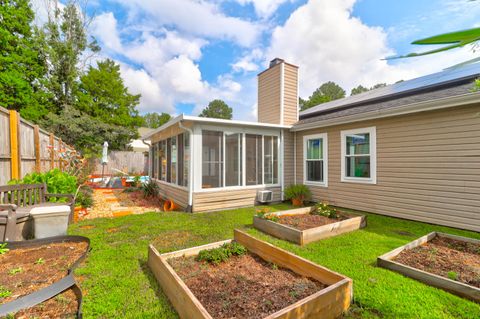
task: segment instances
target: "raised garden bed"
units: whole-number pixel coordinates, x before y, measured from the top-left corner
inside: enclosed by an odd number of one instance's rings
[[[437,232],[433,232],[396,249],[377,258],[377,264],[382,267],[392,270],[430,285],[440,288],[469,299],[480,302],[480,240]]]
[[[250,236],[243,232],[234,230],[234,241],[247,249],[247,253],[240,256],[233,256],[218,265],[197,261],[196,257],[200,251],[221,247],[232,240],[224,241],[164,254],[159,254],[153,245],[149,245],[148,264],[166,294],[181,317],[190,319],[251,318],[296,318],[300,319],[313,318],[336,318],[349,308],[352,296],[352,280],[348,278],[274,246]]]
[[[290,241],[297,244],[302,245],[362,228],[366,226],[366,216],[338,211],[338,218],[331,218],[310,214],[316,207],[305,207],[286,211],[267,213],[274,220],[263,218],[258,216],[254,216],[253,223],[254,227],[268,234],[278,238]]]
[[[59,236],[44,239],[18,242],[10,242],[6,244],[7,251],[0,255],[0,317],[10,315],[16,318],[31,318],[35,317],[46,318],[75,318],[81,316],[81,303],[82,297],[81,292],[73,277],[73,271],[84,258],[89,248],[89,239],[81,236]]]

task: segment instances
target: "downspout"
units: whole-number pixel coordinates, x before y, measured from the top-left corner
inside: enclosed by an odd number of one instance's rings
[[[294,131],[294,163],[294,184],[297,184],[297,163],[296,165],[297,160],[296,151],[297,151],[296,142],[297,141],[296,136],[296,131]]]
[[[188,132],[189,132],[190,151],[189,172],[189,176],[188,205],[186,209],[187,212],[193,212],[193,185],[194,167],[193,162],[194,164],[193,157],[194,151],[193,134],[193,130],[190,128],[186,127],[183,125],[183,121],[179,121],[179,127],[184,130]]]

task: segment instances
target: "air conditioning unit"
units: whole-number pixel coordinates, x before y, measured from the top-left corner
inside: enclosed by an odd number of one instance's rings
[[[257,196],[257,198],[258,202],[263,203],[265,203],[272,202],[273,198],[273,194],[272,191],[266,190],[261,190],[263,191],[258,191]]]

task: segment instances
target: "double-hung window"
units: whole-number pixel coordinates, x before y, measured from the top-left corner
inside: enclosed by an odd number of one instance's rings
[[[342,162],[341,171],[342,177],[342,181],[347,182],[355,182],[376,184],[376,131],[375,127],[366,128],[344,131],[341,132],[341,140]]]
[[[305,162],[304,163],[304,184],[323,186],[327,187],[328,175],[328,147],[327,134],[318,134],[314,135],[304,136],[304,141],[303,145]]]

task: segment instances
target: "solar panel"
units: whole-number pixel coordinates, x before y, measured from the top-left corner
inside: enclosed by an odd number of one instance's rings
[[[471,78],[476,76],[480,76],[480,62],[462,66],[457,68],[452,68],[436,73],[409,80],[397,83],[373,90],[341,99],[321,104],[301,112],[299,116],[304,116],[335,109],[353,104],[361,103],[386,97],[432,87],[467,78]]]

